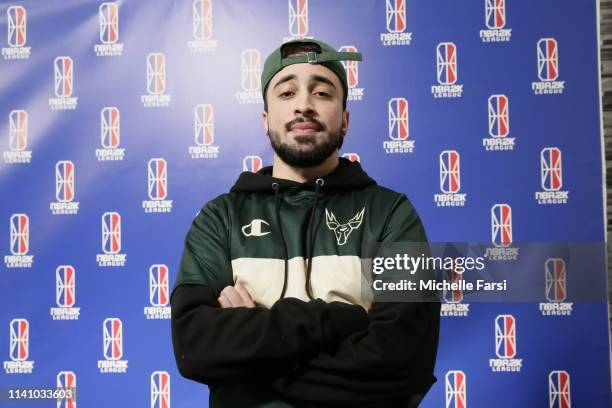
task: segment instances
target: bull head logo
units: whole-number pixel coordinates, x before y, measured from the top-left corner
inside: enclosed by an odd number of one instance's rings
[[[337,220],[334,214],[330,211],[326,209],[326,223],[329,229],[335,232],[338,245],[342,245],[346,244],[348,237],[352,231],[359,228],[363,220],[363,218],[365,207],[350,220],[344,224],[340,224]]]

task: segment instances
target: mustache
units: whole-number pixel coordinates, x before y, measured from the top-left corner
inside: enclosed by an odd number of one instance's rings
[[[306,118],[300,117],[288,122],[285,126],[286,131],[290,131],[296,124],[301,123],[310,123],[315,125],[317,131],[321,131],[325,130],[325,125],[313,118]]]

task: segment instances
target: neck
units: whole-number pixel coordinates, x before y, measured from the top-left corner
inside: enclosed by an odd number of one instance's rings
[[[302,183],[313,180],[320,177],[323,177],[331,173],[338,165],[339,161],[338,154],[338,149],[333,154],[328,157],[324,162],[316,166],[304,168],[292,167],[283,161],[275,153],[273,164],[272,176],[276,178],[290,180]]]

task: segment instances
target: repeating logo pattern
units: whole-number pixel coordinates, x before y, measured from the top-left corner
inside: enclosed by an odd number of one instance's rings
[[[348,94],[348,101],[362,101],[364,94],[364,88],[358,88],[359,80],[358,61],[341,61],[344,67],[347,74]],[[358,52],[358,48],[353,45],[347,45],[339,48],[339,52]]]
[[[219,153],[219,146],[214,144],[215,143],[214,120],[214,109],[212,105],[208,104],[197,104],[194,109],[194,139],[195,145],[189,147],[189,154],[194,159],[213,159],[218,157]]]
[[[74,201],[75,195],[75,167],[73,162],[68,160],[63,160],[56,163],[55,170],[55,180],[56,202],[50,203],[50,209],[53,215],[68,214],[73,215],[78,213],[79,203]]]
[[[572,406],[571,402],[570,381],[570,376],[568,372],[563,370],[557,370],[549,372],[549,408],[571,408]]]
[[[120,123],[120,110],[116,107],[112,106],[110,107],[104,107],[100,113],[100,142],[101,148],[96,150],[96,156],[99,161],[118,161],[123,160],[125,153],[125,149],[119,147],[121,142]]]
[[[532,82],[532,89],[536,95],[553,94],[562,94],[564,90],[565,81],[558,81],[559,75],[559,59],[558,44],[555,38],[542,38],[537,43],[537,65],[539,82]]]
[[[98,367],[101,373],[126,373],[128,365],[128,360],[122,360],[124,353],[124,326],[122,320],[118,318],[106,318],[103,322],[103,352],[104,360],[98,360]]]
[[[52,307],[50,310],[50,314],[53,320],[78,320],[80,313],[80,308],[75,307],[76,297],[76,273],[74,267],[70,265],[59,265],[56,270],[56,285],[55,290],[57,307]]]
[[[71,371],[62,371],[57,374],[56,381],[57,389],[66,391],[65,398],[62,398],[57,401],[57,408],[77,408],[76,398],[77,386],[77,378],[75,373]],[[71,395],[67,392],[70,391]]]
[[[150,386],[151,390],[151,408],[171,408],[170,391],[170,376],[168,372],[164,371],[156,371],[151,374]]]
[[[194,0],[192,6],[192,40],[188,41],[187,46],[191,53],[210,53],[215,51],[219,42],[213,38],[213,0]]]
[[[5,264],[7,268],[28,268],[32,267],[33,261],[33,255],[29,255],[30,241],[30,224],[28,215],[21,213],[16,214],[12,214],[10,218],[10,255],[5,255]]]
[[[458,77],[457,46],[452,42],[442,42],[437,45],[436,52],[437,79],[438,85],[433,85],[431,88],[432,95],[436,98],[452,98],[461,97],[463,90],[463,85],[457,84]]]
[[[148,194],[149,200],[143,201],[143,208],[146,213],[169,213],[172,209],[172,200],[166,200],[168,193],[168,180],[167,163],[165,159],[161,158],[154,158],[149,160],[147,167],[148,181]]]
[[[460,154],[454,150],[446,150],[441,152],[439,158],[440,180],[440,190],[442,194],[434,194],[434,201],[438,207],[459,206],[464,206],[466,201],[467,194],[463,193],[459,193],[461,185]]]
[[[263,163],[261,157],[253,155],[249,156],[246,156],[243,160],[243,171],[249,171],[255,173],[259,171],[263,166]]]
[[[29,59],[31,48],[26,46],[27,36],[27,11],[23,6],[17,5],[12,5],[7,8],[7,47],[2,48],[2,54],[4,59],[6,60]]]
[[[563,183],[562,158],[562,151],[557,147],[546,147],[541,150],[540,155],[540,174],[542,191],[535,192],[535,198],[539,204],[567,204],[569,197],[569,190],[562,191]]]
[[[395,98],[391,98],[388,102],[388,138],[391,140],[385,140],[383,143],[383,148],[387,154],[400,153],[413,153],[415,145],[415,140],[408,140],[409,136],[409,105],[407,100],[402,97],[397,97]]]
[[[386,33],[380,33],[380,39],[383,46],[401,46],[410,45],[412,38],[412,32],[406,32],[407,27],[406,6],[406,0],[386,0],[385,4],[386,24]]]
[[[513,150],[515,143],[515,137],[509,137],[510,129],[509,101],[506,95],[496,94],[488,97],[488,118],[489,138],[483,138],[483,145],[487,151]]]
[[[167,87],[166,62],[165,54],[157,52],[148,54],[146,62],[146,67],[147,95],[141,95],[141,101],[144,107],[165,107],[169,106],[171,99],[171,95],[166,94]]]
[[[153,264],[149,269],[149,300],[150,306],[146,306],[144,309],[144,313],[147,319],[170,319],[171,310],[169,306],[169,270],[167,265],[163,264]]]
[[[12,110],[9,114],[8,123],[9,121],[9,151],[4,151],[3,156],[5,163],[9,164],[30,163],[32,156],[32,151],[26,150],[28,145],[28,113],[24,110],[19,109],[17,110]]]
[[[467,408],[466,380],[466,376],[464,372],[460,370],[453,370],[447,372],[445,376],[446,400],[446,408]]]
[[[480,37],[482,41],[486,43],[491,42],[506,42],[511,40],[511,29],[506,28],[506,0],[485,0],[485,22],[487,29],[480,31]]]
[[[55,98],[49,98],[49,105],[52,110],[73,110],[77,108],[78,98],[73,96],[74,88],[74,63],[72,58],[68,56],[60,56],[55,58],[54,63],[54,88]]]
[[[573,303],[566,302],[567,294],[567,280],[566,263],[564,259],[560,258],[548,258],[544,263],[545,293],[547,302],[543,302],[538,305],[542,316],[570,316],[572,313]]]
[[[99,36],[100,44],[96,44],[94,47],[94,51],[98,57],[113,56],[120,56],[123,52],[124,44],[119,43],[119,8],[116,2],[104,2],[99,7]]]
[[[28,320],[23,318],[16,318],[11,320],[9,327],[10,357],[10,361],[4,361],[4,367],[6,374],[31,374],[34,366],[34,361],[28,361],[30,350],[30,324]]]
[[[103,254],[98,254],[96,258],[99,266],[103,267],[124,266],[126,261],[126,254],[120,253],[122,248],[122,220],[121,215],[117,212],[105,212],[102,216],[102,246]]]
[[[490,359],[490,366],[493,372],[516,372],[520,371],[522,364],[522,359],[516,359],[517,349],[517,338],[516,321],[513,315],[508,314],[498,315],[495,319],[495,348],[498,359]]]
[[[263,98],[261,94],[261,85],[260,81],[261,71],[261,55],[259,50],[255,49],[246,49],[241,54],[241,78],[242,90],[235,93],[239,104],[252,104],[263,103]]]

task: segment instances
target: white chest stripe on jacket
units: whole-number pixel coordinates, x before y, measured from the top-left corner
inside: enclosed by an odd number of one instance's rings
[[[327,302],[340,301],[347,303],[360,305],[367,309],[371,306],[371,294],[368,283],[362,273],[362,262],[358,256],[346,256],[331,255],[327,256],[315,256],[312,260],[311,285],[315,298],[319,298]],[[247,289],[256,304],[269,308],[278,300],[282,290],[284,270],[284,259],[256,258],[239,258],[232,260],[232,265],[234,282],[241,282]],[[294,297],[309,302],[305,289],[306,263],[304,257],[296,257],[288,260],[288,279],[285,297]]]

